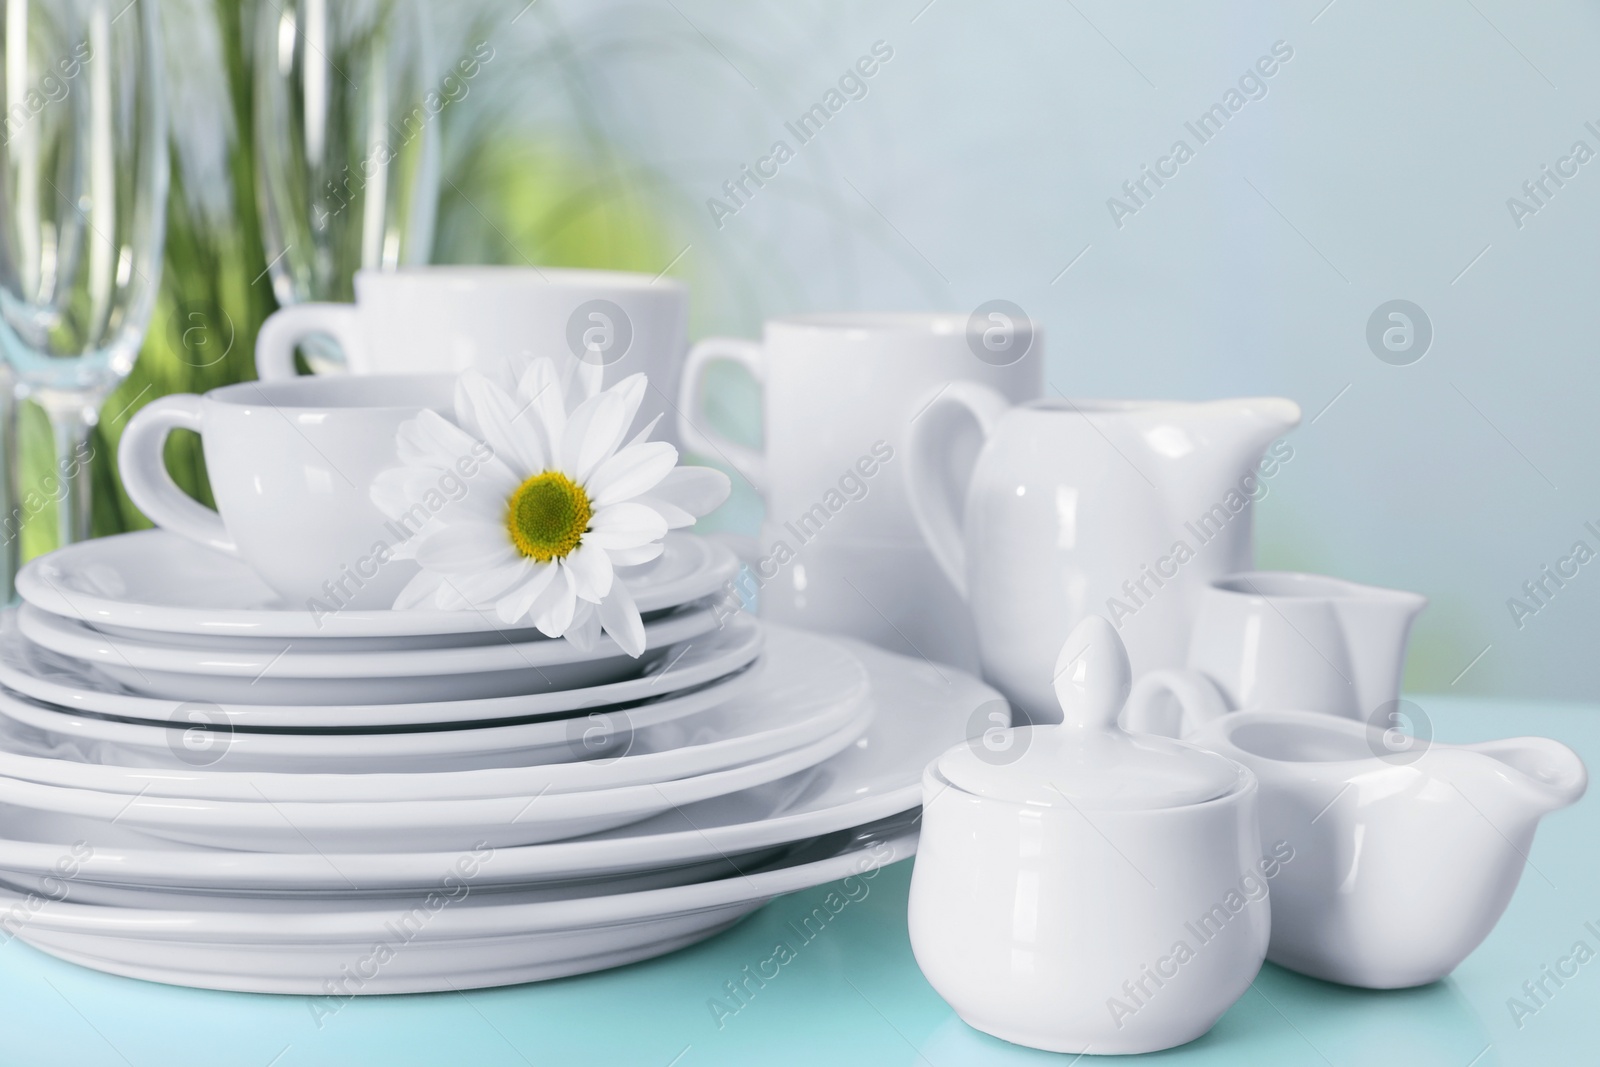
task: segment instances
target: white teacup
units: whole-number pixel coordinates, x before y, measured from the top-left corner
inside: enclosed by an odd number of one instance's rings
[[[395,437],[399,425],[426,408],[450,415],[455,379],[442,376],[308,377],[282,382],[244,382],[199,395],[179,394],[156,399],[128,422],[119,447],[119,467],[130,499],[159,527],[248,562],[292,607],[328,611],[343,607],[386,608],[416,571],[416,563],[388,558],[394,547],[412,533],[389,521],[369,499],[369,488],[379,471],[397,465]],[[199,432],[217,510],[211,511],[184,493],[168,474],[163,457],[166,438],[177,427]],[[440,490],[445,498],[459,495],[451,485]]]
[[[636,372],[647,373],[652,387],[640,408],[645,422],[670,410],[687,341],[688,294],[685,285],[668,278],[621,272],[530,267],[436,266],[383,271],[361,270],[355,276],[356,303],[306,303],[282,308],[265,321],[255,346],[258,375],[265,381],[293,378],[295,346],[314,337],[331,336],[343,351],[346,368],[356,374],[456,373],[473,367],[511,386],[534,357],[579,358],[604,366],[608,383]],[[314,360],[314,370],[326,370],[322,360]]]
[[[983,318],[951,313],[823,313],[767,320],[762,341],[715,337],[696,344],[685,363],[679,402],[679,436],[687,448],[731,464],[762,493],[766,506],[759,570],[763,614],[786,623],[860,637],[892,649],[976,669],[976,642],[964,604],[923,542],[907,496],[905,454],[911,428],[930,391],[951,380],[983,383],[1015,404],[1039,396],[1043,383],[1043,344],[1039,325],[1025,319]],[[740,364],[763,386],[764,446],[753,450],[717,432],[708,423],[703,386],[705,372],[718,361]],[[960,428],[967,438],[964,460],[969,463],[982,441],[977,432]]]

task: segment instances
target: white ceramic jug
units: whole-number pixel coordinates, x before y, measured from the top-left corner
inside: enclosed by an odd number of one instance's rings
[[[1203,590],[1188,655],[1188,670],[1154,670],[1137,679],[1124,716],[1130,729],[1181,736],[1225,710],[1305,710],[1384,724],[1398,699],[1410,628],[1428,599],[1417,593],[1360,584],[1328,576],[1291,572],[1252,572],[1219,578]]]
[[[1426,984],[1446,976],[1488,936],[1509,903],[1525,865],[1540,818],[1583,797],[1588,772],[1577,755],[1555,740],[1530,736],[1461,746],[1425,741],[1338,717],[1305,711],[1239,712],[1215,718],[1187,739],[1252,769],[1260,782],[1263,838],[1288,841],[1297,857],[1273,883],[1270,959],[1280,965],[1325,980],[1382,990]]]
[[[1264,459],[1268,444],[1299,423],[1299,405],[1282,398],[1227,399],[1201,403],[1045,400],[1012,407],[998,393],[968,381],[943,385],[912,424],[907,472],[913,512],[934,556],[971,607],[985,677],[1004,693],[1027,722],[1059,722],[1060,713],[1051,692],[1051,664],[1070,630],[1089,614],[1101,614],[1113,623],[1127,648],[1136,676],[1154,669],[1183,666],[1199,597],[1211,579],[1249,568],[1253,554],[1251,501],[1264,493],[1262,480],[1293,454],[1285,443]],[[967,423],[975,420],[987,438],[967,478],[954,443]]]

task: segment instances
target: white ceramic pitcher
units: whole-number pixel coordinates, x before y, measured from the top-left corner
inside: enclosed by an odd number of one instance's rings
[[[1328,576],[1291,572],[1252,572],[1219,578],[1202,592],[1185,670],[1153,670],[1136,681],[1126,714],[1130,729],[1181,737],[1226,710],[1305,710],[1383,723],[1399,695],[1409,631],[1428,599],[1417,593],[1360,584]]]
[[[1199,597],[1211,579],[1250,568],[1253,552],[1251,500],[1263,494],[1263,479],[1293,453],[1285,444],[1263,459],[1269,443],[1299,423],[1299,405],[1282,398],[1227,399],[1200,403],[1044,400],[1013,407],[995,391],[971,382],[953,382],[941,387],[912,424],[907,475],[913,512],[932,553],[971,607],[985,677],[1005,693],[1021,716],[1034,723],[1060,721],[1052,690],[1052,663],[1071,629],[1089,614],[1102,614],[1115,625],[1128,650],[1135,674],[1183,665]],[[967,477],[954,444],[972,420],[983,430],[985,442]]]

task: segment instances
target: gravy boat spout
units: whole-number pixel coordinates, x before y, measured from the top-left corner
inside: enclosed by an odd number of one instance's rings
[[[1575,753],[1557,741],[1532,736],[1463,746],[1399,738],[1360,722],[1320,713],[1291,711],[1229,713],[1201,727],[1187,739],[1251,768],[1260,780],[1262,839],[1287,841],[1294,854],[1272,886],[1273,922],[1268,958],[1285,967],[1327,980],[1369,988],[1401,988],[1433,982],[1451,972],[1492,930],[1516,890],[1540,818],[1583,797],[1588,773]]]

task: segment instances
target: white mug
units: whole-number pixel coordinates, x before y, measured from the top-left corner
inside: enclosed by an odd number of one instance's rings
[[[317,336],[331,336],[343,351],[348,371],[358,374],[439,373],[476,368],[510,388],[535,356],[580,358],[604,366],[608,383],[639,371],[648,375],[652,387],[640,408],[645,421],[670,411],[687,342],[688,293],[685,285],[668,278],[619,272],[531,267],[435,266],[382,271],[361,269],[354,278],[356,303],[304,303],[279,309],[263,325],[256,344],[257,371],[262,381],[295,377],[295,346]]]
[[[129,497],[157,526],[249,563],[292,607],[325,612],[344,607],[387,608],[417,570],[414,561],[388,559],[389,553],[412,532],[386,519],[369,498],[369,488],[379,471],[398,465],[395,439],[398,426],[427,408],[450,417],[455,379],[443,376],[307,377],[285,382],[245,382],[198,394],[164,396],[145,407],[126,426],[119,447],[119,466]],[[205,507],[180,490],[167,471],[163,456],[166,438],[177,427],[200,434],[217,511]],[[455,496],[453,484],[440,489],[445,498]]]
[[[1428,600],[1419,594],[1356,583],[1328,576],[1291,572],[1246,572],[1213,579],[1201,594],[1185,670],[1155,670],[1139,678],[1124,714],[1130,730],[1182,737],[1229,711],[1316,711],[1386,727],[1396,711],[1410,627]]]
[[[679,436],[687,448],[735,467],[761,492],[767,506],[759,559],[752,567],[763,615],[794,625],[856,636],[898,651],[974,669],[977,662],[975,637],[965,606],[922,542],[907,496],[904,450],[928,390],[950,380],[980,382],[1015,403],[1034,398],[1043,390],[1042,332],[1031,320],[942,313],[824,313],[767,320],[762,341],[712,337],[694,346],[685,365],[679,403]],[[750,449],[709,427],[703,392],[705,372],[718,361],[741,364],[763,387],[763,447]],[[974,456],[981,441],[975,431],[964,430],[964,460]]]

